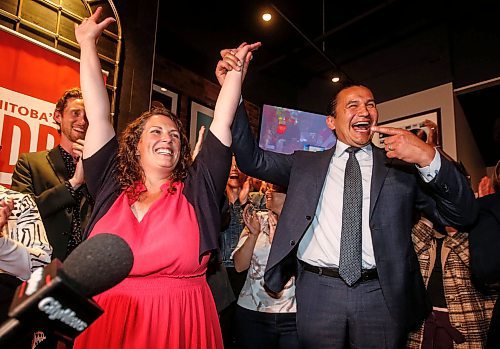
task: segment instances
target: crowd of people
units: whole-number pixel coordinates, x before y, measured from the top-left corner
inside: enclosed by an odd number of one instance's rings
[[[116,234],[125,240],[135,255],[130,274],[117,285],[93,298],[105,313],[73,341],[61,340],[42,327],[31,348],[260,348],[500,348],[500,305],[496,300],[500,287],[500,161],[491,179],[485,177],[479,185],[479,198],[475,197],[463,167],[435,145],[437,124],[425,138],[406,130],[377,126],[378,110],[371,89],[362,85],[344,86],[332,99],[325,125],[338,141],[326,151],[280,154],[260,149],[252,133],[241,97],[242,84],[258,42],[224,50],[214,72],[221,86],[210,128],[202,129],[193,153],[181,120],[159,103],[140,115],[117,136],[110,120],[110,104],[102,77],[96,42],[113,18],[101,19],[101,8],[74,29],[81,51],[80,69],[81,89],[67,89],[56,105],[54,119],[60,126],[61,142],[55,149],[19,155],[10,190],[0,186],[0,320],[4,322],[16,286],[55,257],[63,261],[81,241],[102,233]],[[383,149],[371,143],[373,133],[385,134]]]

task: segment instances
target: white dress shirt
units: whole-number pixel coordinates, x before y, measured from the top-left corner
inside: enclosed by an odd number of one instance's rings
[[[339,267],[343,202],[344,180],[345,167],[348,159],[348,154],[345,150],[350,147],[338,140],[330,163],[327,175],[313,219],[298,247],[297,258],[309,264],[322,267]],[[376,266],[369,221],[370,194],[373,164],[373,156],[372,145],[368,144],[355,154],[361,168],[363,197],[362,208],[362,269],[368,269],[375,268]],[[423,180],[427,182],[431,181],[439,171],[441,163],[439,154],[436,150],[434,158],[429,166],[422,168],[417,167]]]

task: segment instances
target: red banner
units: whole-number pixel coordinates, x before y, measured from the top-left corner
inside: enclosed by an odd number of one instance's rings
[[[17,34],[0,30],[0,139],[3,148],[0,152],[0,184],[10,186],[11,177],[15,164],[20,153],[37,151],[51,148],[59,143],[59,136],[53,116],[55,104],[65,90],[79,86],[79,63],[53,51],[33,43]]]

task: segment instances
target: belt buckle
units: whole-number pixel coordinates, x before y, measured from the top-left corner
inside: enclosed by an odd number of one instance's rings
[[[322,267],[318,267],[318,275],[322,276],[323,274],[323,272]]]

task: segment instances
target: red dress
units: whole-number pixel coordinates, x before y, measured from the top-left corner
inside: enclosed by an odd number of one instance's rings
[[[211,292],[206,282],[205,273],[209,255],[204,255],[199,264],[199,230],[195,210],[182,193],[184,184],[180,183],[175,184],[177,190],[173,193],[167,193],[168,183],[162,186],[162,195],[151,207],[140,223],[131,210],[132,203],[123,192],[104,217],[97,222],[93,229],[91,236],[98,232],[113,233],[123,238],[130,246],[134,254],[134,264],[130,275],[118,285],[93,298],[105,310],[104,314],[76,339],[74,349],[123,348],[137,349],[142,348],[223,348],[222,339],[216,309]]]

